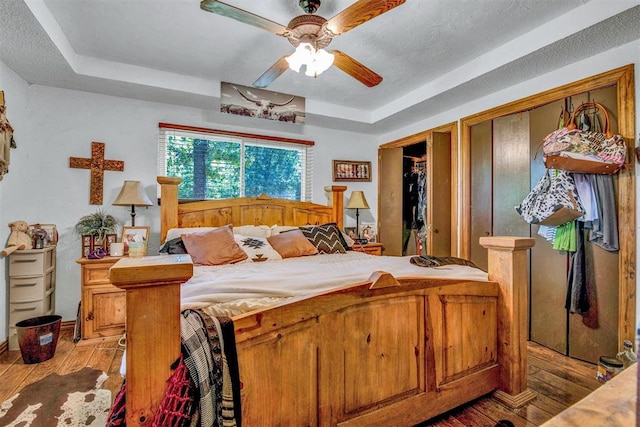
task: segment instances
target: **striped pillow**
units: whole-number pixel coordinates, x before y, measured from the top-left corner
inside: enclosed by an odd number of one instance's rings
[[[343,243],[343,239],[339,230],[335,223],[330,223],[328,224],[313,226],[301,226],[299,228],[307,239],[317,248],[319,253],[345,253],[346,249]]]

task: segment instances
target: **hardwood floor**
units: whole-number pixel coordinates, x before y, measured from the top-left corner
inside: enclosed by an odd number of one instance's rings
[[[422,427],[430,426],[445,427],[494,427],[499,420],[509,420],[517,427],[526,427],[539,426],[569,406],[579,401],[601,385],[596,378],[596,365],[567,357],[533,342],[528,343],[528,366],[529,370],[528,383],[529,388],[536,393],[537,399],[525,406],[515,411],[510,410],[490,397],[483,397],[426,422],[419,425]]]
[[[498,420],[508,420],[518,427],[538,426],[569,406],[575,403],[601,385],[596,379],[596,365],[569,358],[534,343],[529,343],[528,350],[529,372],[528,385],[538,396],[535,401],[514,412],[489,397],[483,397],[419,425],[422,426],[455,427],[494,426]],[[53,372],[64,374],[75,371],[87,366],[107,372],[109,376],[103,387],[111,390],[114,397],[121,384],[119,370],[123,349],[115,339],[91,344],[80,343],[76,345],[72,342],[73,332],[70,328],[62,329],[55,355],[52,359],[38,364],[24,365],[19,351],[6,352],[0,356],[0,403],[28,384],[34,382]]]
[[[33,364],[24,364],[19,350],[5,352],[0,357],[0,403],[13,395],[25,386],[39,380],[52,373],[65,374],[79,370],[86,366],[101,370],[107,373],[109,378],[103,383],[103,388],[111,390],[113,397],[119,389],[122,381],[119,371],[124,348],[118,345],[117,337],[111,340],[89,345],[73,343],[73,328],[61,328],[59,339],[54,357],[44,362]]]

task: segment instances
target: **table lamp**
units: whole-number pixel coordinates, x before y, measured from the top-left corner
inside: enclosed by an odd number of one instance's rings
[[[347,209],[356,209],[356,230],[358,238],[360,240],[359,217],[359,209],[368,209],[370,208],[367,202],[363,191],[352,191],[350,198],[345,207]]]
[[[144,189],[140,181],[132,181],[126,180],[123,185],[119,194],[116,199],[112,204],[118,206],[131,206],[131,225],[135,227],[135,206],[151,206],[153,204],[144,191]]]

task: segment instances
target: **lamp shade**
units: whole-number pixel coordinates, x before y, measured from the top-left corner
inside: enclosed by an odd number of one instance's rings
[[[112,204],[118,206],[126,206],[130,205],[139,206],[149,206],[153,205],[152,201],[148,198],[140,181],[131,181],[127,180],[124,183],[119,194],[116,199]]]
[[[352,191],[350,198],[345,207],[347,209],[368,209],[370,208],[364,195],[363,191]]]

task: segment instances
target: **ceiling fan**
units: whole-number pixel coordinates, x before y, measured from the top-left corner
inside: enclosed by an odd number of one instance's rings
[[[382,77],[348,55],[338,50],[327,51],[323,50],[336,37],[404,3],[406,0],[377,0],[357,1],[328,20],[320,16],[314,14],[321,4],[321,0],[300,0],[299,5],[306,13],[294,18],[285,26],[231,5],[215,0],[202,0],[200,6],[203,10],[225,16],[258,27],[282,37],[286,37],[296,49],[294,53],[283,56],[277,61],[252,84],[255,88],[265,88],[289,68],[299,72],[301,65],[306,65],[306,75],[314,77],[333,65],[370,88],[382,82]]]

